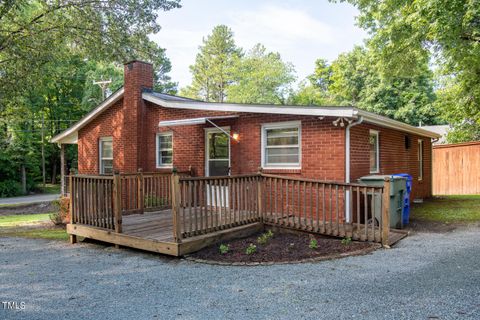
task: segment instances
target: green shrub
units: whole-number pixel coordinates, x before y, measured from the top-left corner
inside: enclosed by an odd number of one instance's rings
[[[265,245],[268,241],[268,240],[272,238],[274,234],[273,233],[271,230],[266,231],[268,232],[262,234],[262,235],[257,238],[257,242],[262,245]]]
[[[246,254],[248,255],[252,255],[252,254],[256,253],[257,249],[257,246],[252,243],[250,243],[246,250]]]
[[[220,253],[223,255],[228,253],[229,251],[229,246],[224,244],[221,244],[219,248]]]
[[[318,242],[316,238],[313,237],[310,239],[309,248],[313,249],[317,249],[318,247]]]
[[[160,197],[158,197],[154,195],[146,195],[144,198],[144,206],[147,207],[156,207],[165,206],[169,204],[168,201],[168,199]]]
[[[13,180],[6,180],[4,181],[0,181],[0,197],[9,197],[22,195],[22,187],[20,182]]]
[[[342,239],[341,242],[343,245],[347,245],[351,244],[352,240],[351,237],[346,237]]]

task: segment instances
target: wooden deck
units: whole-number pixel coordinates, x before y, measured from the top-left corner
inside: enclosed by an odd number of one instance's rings
[[[177,256],[181,256],[201,249],[214,243],[240,237],[244,237],[262,230],[264,224],[257,222],[249,223],[241,226],[183,239],[181,243],[175,243],[173,236],[173,223],[171,210],[165,210],[161,211],[123,216],[122,224],[123,228],[122,233],[117,233],[112,230],[80,224],[67,224],[67,233],[77,236],[89,238],[117,245],[170,255]]]
[[[255,222],[232,228],[187,238],[180,243],[175,243],[173,236],[173,223],[171,210],[162,210],[164,211],[151,212],[140,214],[135,214],[124,216],[122,225],[123,227],[122,233],[116,233],[112,230],[79,224],[69,224],[67,227],[67,233],[78,236],[95,239],[101,241],[117,245],[175,256],[180,256],[197,251],[207,246],[218,242],[240,237],[244,237],[260,231],[264,228],[263,223]],[[392,245],[408,235],[405,231],[391,229],[389,237],[389,245]],[[342,225],[340,234],[329,233],[330,227],[326,226],[327,231],[324,235],[330,235],[338,237],[348,236],[350,232],[348,227]],[[299,227],[290,227],[286,225],[280,227],[299,231]],[[316,232],[307,226],[300,228],[307,232]],[[368,229],[367,236],[369,240],[373,237],[372,231]],[[360,234],[364,235],[364,230],[360,229]],[[268,221],[264,224],[269,226]],[[377,231],[376,237],[380,236]],[[320,230],[324,227],[320,225]]]

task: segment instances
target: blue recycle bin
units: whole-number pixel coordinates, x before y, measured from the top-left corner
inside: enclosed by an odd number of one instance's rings
[[[403,198],[404,203],[402,217],[402,221],[403,225],[407,225],[409,223],[410,207],[410,196],[412,188],[412,182],[413,180],[411,175],[402,173],[403,174],[395,174],[392,176],[397,176],[406,178],[406,191],[404,194],[404,200]]]

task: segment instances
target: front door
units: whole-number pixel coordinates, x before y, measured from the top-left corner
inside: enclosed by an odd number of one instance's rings
[[[230,175],[230,136],[216,128],[206,129],[206,176],[226,176]],[[227,186],[213,186],[212,190],[215,194],[213,201],[218,203],[212,203],[212,198],[211,200],[207,192],[207,205],[215,205],[229,207],[229,195]],[[224,130],[228,132],[229,128]]]
[[[230,174],[230,137],[225,133],[215,128],[216,129],[206,129],[206,176],[226,176]],[[228,128],[226,131],[228,132]]]

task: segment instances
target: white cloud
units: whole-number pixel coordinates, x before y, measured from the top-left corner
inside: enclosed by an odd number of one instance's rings
[[[184,7],[177,11],[172,11],[161,15],[162,30],[151,38],[161,46],[167,49],[167,55],[172,61],[172,70],[171,74],[174,81],[178,81],[181,87],[188,85],[191,80],[189,65],[193,64],[203,37],[207,36],[216,25],[225,24],[232,28],[237,44],[247,50],[251,48],[257,43],[263,43],[269,51],[279,52],[284,60],[293,63],[296,68],[299,81],[313,71],[315,59],[321,57],[332,60],[341,52],[349,50],[364,37],[364,32],[353,26],[353,17],[344,4],[336,4],[337,8],[332,17],[321,9],[316,11],[308,11],[299,5],[292,8],[286,5],[268,4],[249,5],[245,4],[228,5],[221,0],[214,11],[211,7],[202,5],[193,1],[189,2],[185,1]],[[338,14],[343,19],[336,19]]]
[[[261,39],[281,46],[288,45],[296,42],[313,41],[320,43],[327,44],[332,42],[333,36],[332,28],[326,24],[317,20],[306,12],[296,9],[291,9],[270,5],[261,7],[257,10],[230,13],[232,23],[231,25],[239,41],[251,42],[255,43]]]

